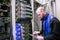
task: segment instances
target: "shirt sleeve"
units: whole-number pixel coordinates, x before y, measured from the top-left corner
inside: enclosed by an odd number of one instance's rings
[[[48,35],[50,36],[46,36],[45,35],[44,40],[60,40],[60,21],[56,18],[52,20],[51,24],[52,30],[52,34]]]

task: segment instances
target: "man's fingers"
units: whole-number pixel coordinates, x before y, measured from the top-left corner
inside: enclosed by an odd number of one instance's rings
[[[38,31],[34,31],[36,32],[33,32],[33,34],[37,34],[41,32]]]

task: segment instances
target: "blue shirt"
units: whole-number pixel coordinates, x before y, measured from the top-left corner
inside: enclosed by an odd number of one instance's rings
[[[47,13],[44,17],[42,23],[44,31],[44,35],[46,36],[51,34],[52,32],[51,33],[51,28],[50,23],[53,18],[56,18],[54,16]]]

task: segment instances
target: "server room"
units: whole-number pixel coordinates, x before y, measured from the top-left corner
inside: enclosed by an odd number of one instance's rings
[[[60,0],[0,0],[0,40],[60,40],[60,6],[59,3],[60,5]]]

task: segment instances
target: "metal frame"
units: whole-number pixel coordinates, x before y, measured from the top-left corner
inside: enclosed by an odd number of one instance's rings
[[[11,4],[12,10],[12,20],[11,18],[12,22],[12,28],[13,40],[16,40],[16,37],[15,32],[16,34],[15,27],[16,22],[15,19],[15,0],[11,0]]]

